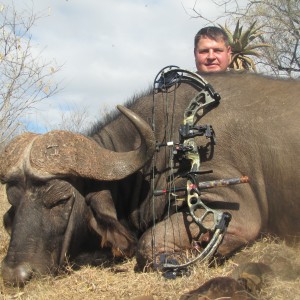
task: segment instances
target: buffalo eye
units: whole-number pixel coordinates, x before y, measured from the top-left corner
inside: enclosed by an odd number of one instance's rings
[[[56,208],[63,208],[70,200],[73,196],[73,194],[66,194],[68,195],[64,195],[56,199],[52,199],[52,201],[47,202],[46,205],[49,209]]]
[[[50,208],[58,207],[63,208],[69,201],[69,200],[73,198],[74,192],[72,187],[68,182],[61,180],[52,180],[47,182],[39,189],[38,190],[38,198],[44,199],[43,200],[44,204],[47,208],[52,209]]]
[[[54,205],[55,206],[63,206],[70,200],[71,196],[71,195],[67,197],[65,197],[63,198],[58,200]]]

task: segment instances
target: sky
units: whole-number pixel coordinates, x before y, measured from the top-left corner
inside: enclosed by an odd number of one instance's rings
[[[152,84],[155,77],[160,70],[169,65],[176,65],[189,70],[195,70],[193,52],[193,39],[198,30],[208,24],[198,18],[194,18],[193,8],[197,9],[208,18],[212,18],[218,14],[221,9],[213,5],[210,0],[87,0],[13,0],[17,9],[25,5],[37,12],[43,12],[44,16],[36,22],[31,31],[33,43],[46,61],[53,61],[62,67],[55,77],[61,88],[59,93],[40,103],[35,111],[28,115],[29,130],[42,132],[51,129],[61,122],[61,111],[76,108],[85,110],[90,120],[94,121],[100,118],[101,112],[112,109],[118,104],[122,104],[134,94],[145,90]],[[5,5],[10,4],[11,0],[0,1]]]

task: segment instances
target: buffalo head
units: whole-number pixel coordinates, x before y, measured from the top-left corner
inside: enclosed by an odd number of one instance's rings
[[[90,237],[95,235],[102,246],[109,246],[130,256],[134,245],[134,239],[124,225],[118,222],[115,208],[111,194],[112,190],[112,181],[118,181],[136,172],[144,166],[152,156],[155,148],[155,139],[152,131],[148,124],[131,111],[123,107],[118,107],[121,112],[129,119],[139,133],[140,146],[135,150],[127,152],[114,152],[101,147],[92,139],[85,136],[64,131],[54,131],[41,135],[30,133],[25,133],[15,138],[6,148],[0,157],[0,175],[2,182],[6,184],[7,197],[11,207],[4,216],[4,224],[11,237],[7,254],[2,263],[2,273],[4,282],[14,284],[23,284],[35,274],[55,273],[64,262],[67,256],[75,256],[81,247],[91,242]]]

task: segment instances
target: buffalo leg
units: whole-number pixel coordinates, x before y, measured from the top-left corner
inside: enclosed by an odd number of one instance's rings
[[[140,239],[137,248],[137,262],[139,267],[142,268],[152,264],[155,256],[165,253],[175,253],[184,250],[191,250],[193,241],[199,241],[200,237],[200,229],[187,212],[180,212],[172,215],[168,218],[160,222],[145,232]],[[228,229],[223,241],[218,250],[218,256],[226,257],[236,250],[247,244],[248,240],[237,234],[239,232],[234,223]]]

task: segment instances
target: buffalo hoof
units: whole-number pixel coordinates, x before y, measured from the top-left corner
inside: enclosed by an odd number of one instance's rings
[[[217,299],[227,297],[232,300],[252,300],[256,298],[247,292],[243,286],[239,282],[232,278],[228,277],[217,277],[208,281],[201,286],[197,289],[191,291],[183,295],[178,299],[183,300],[202,300]]]

